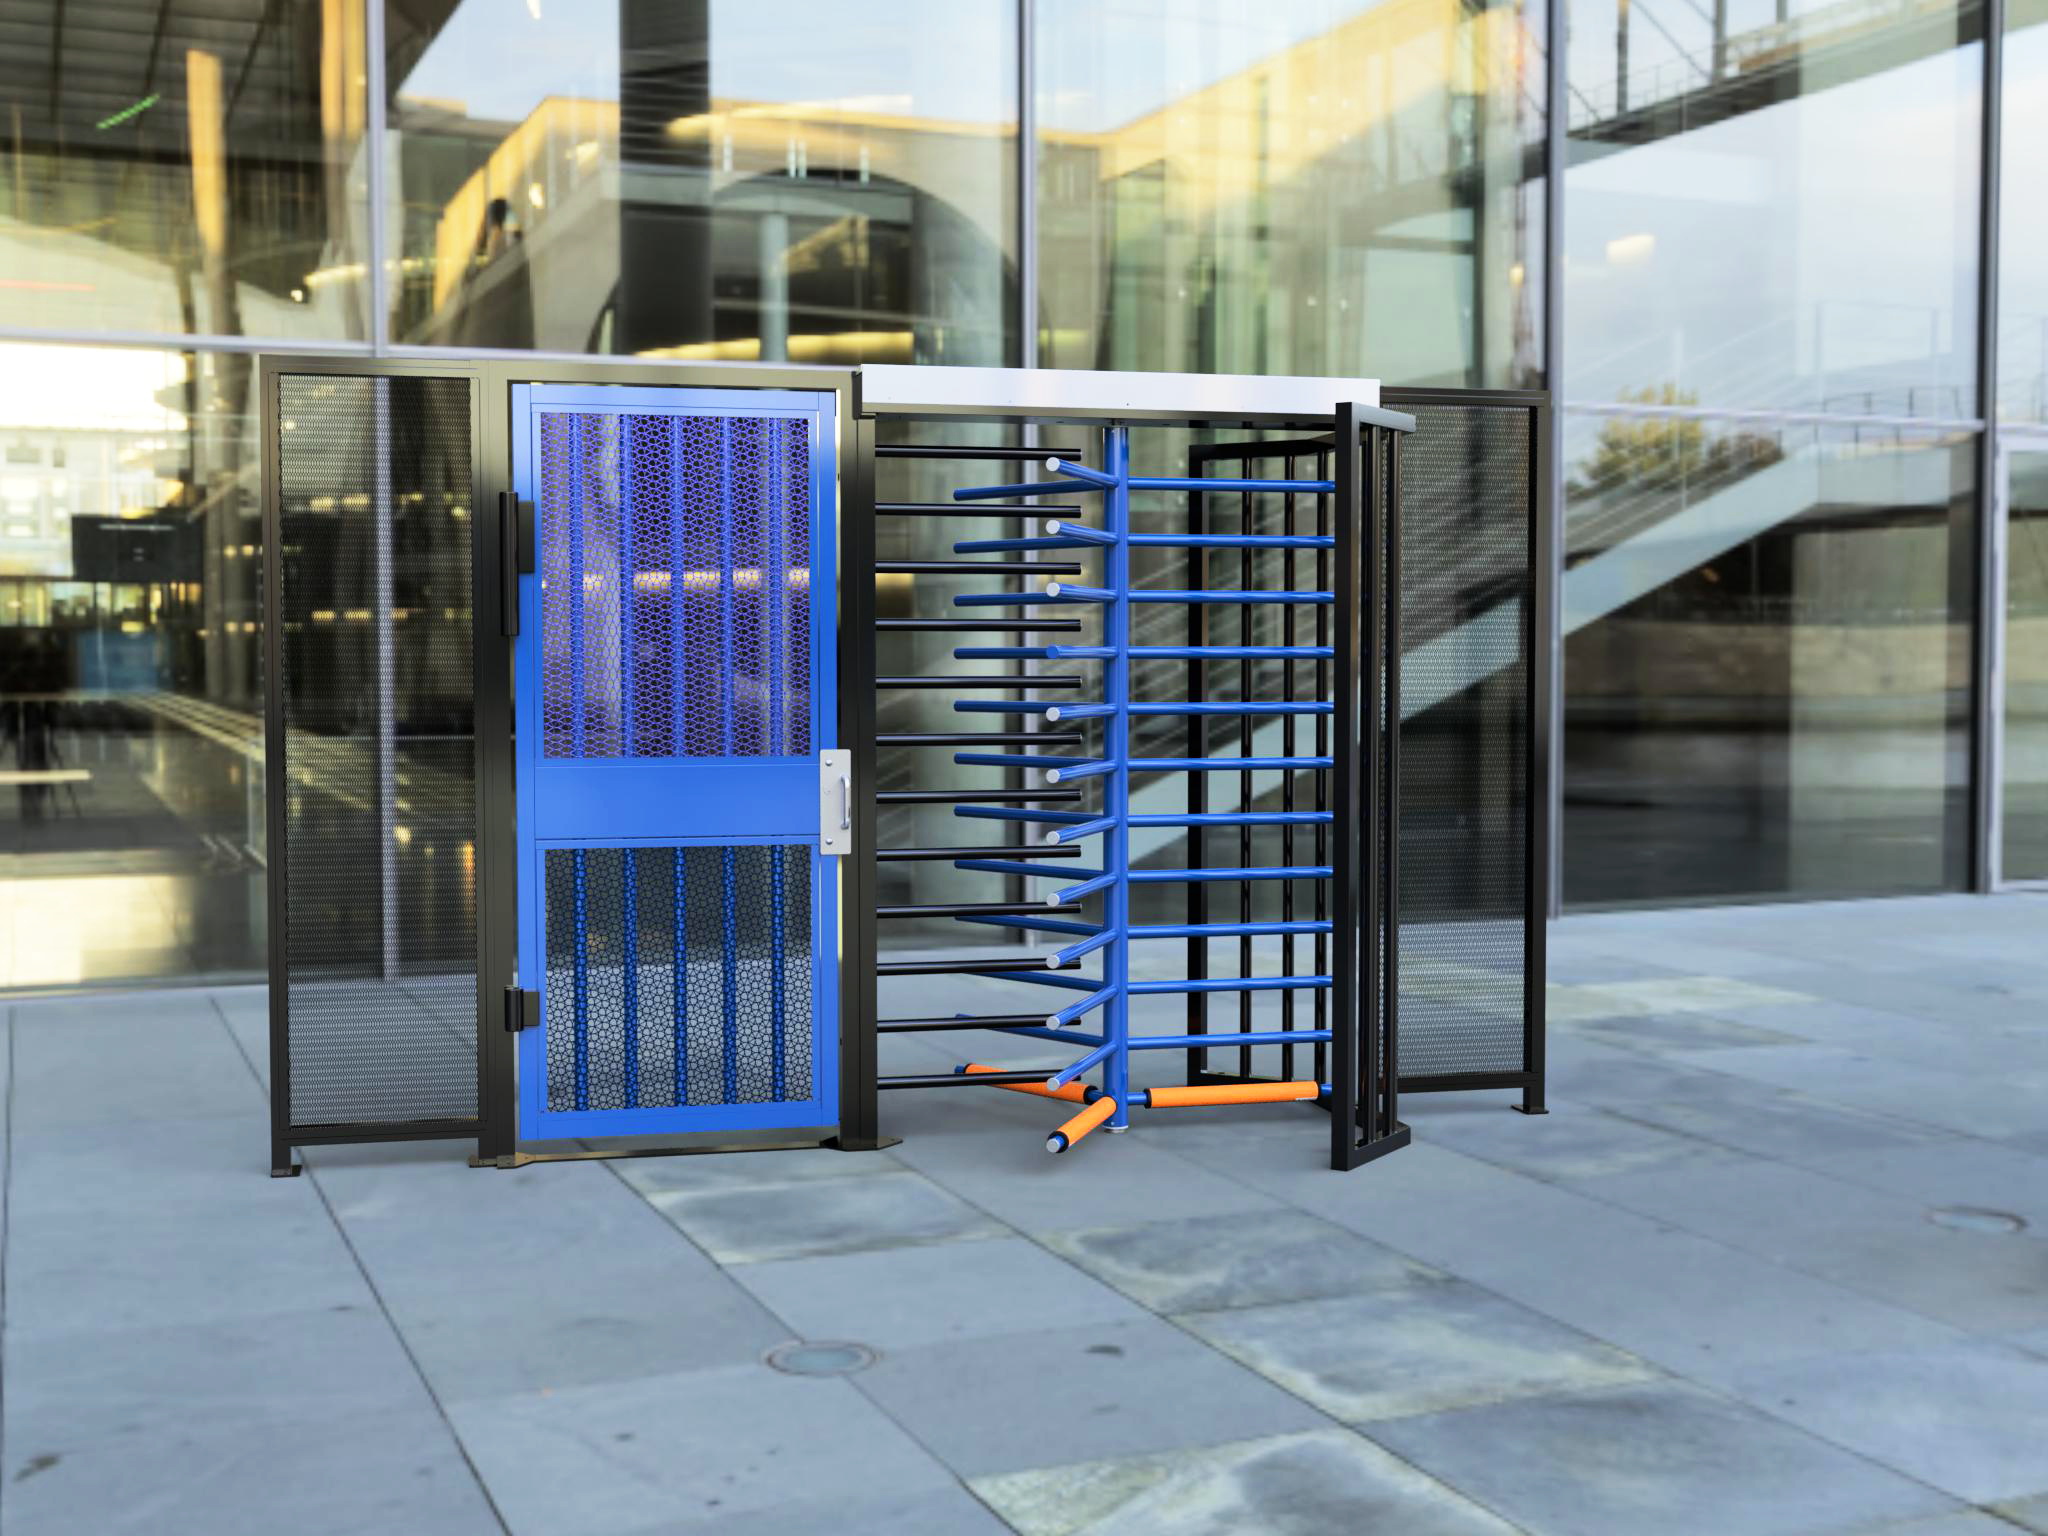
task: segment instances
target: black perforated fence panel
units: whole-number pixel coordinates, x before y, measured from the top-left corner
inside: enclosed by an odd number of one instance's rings
[[[552,848],[545,851],[547,969],[543,997],[548,1110],[554,1112],[682,1105],[802,1102],[812,1098],[812,922],[810,849],[800,846]]]
[[[288,375],[278,381],[277,533],[281,587],[270,661],[280,670],[283,745],[281,934],[291,1125],[306,1128],[473,1120],[477,1115],[476,783],[473,702],[471,385],[462,379]]]
[[[1403,442],[1403,720],[1401,728],[1400,941],[1400,1065],[1403,1077],[1524,1071],[1525,944],[1528,913],[1529,623],[1533,412],[1521,408],[1467,405],[1413,406],[1419,429]]]

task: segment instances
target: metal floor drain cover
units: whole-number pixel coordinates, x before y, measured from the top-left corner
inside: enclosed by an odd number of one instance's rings
[[[1931,1209],[1929,1219],[1937,1225],[1964,1231],[2004,1234],[2012,1234],[2024,1230],[2027,1224],[2023,1218],[2012,1213],[1985,1208],[1958,1206]]]
[[[773,1348],[765,1357],[767,1364],[784,1373],[803,1376],[833,1376],[857,1372],[873,1364],[877,1357],[875,1351],[860,1343],[794,1341]]]

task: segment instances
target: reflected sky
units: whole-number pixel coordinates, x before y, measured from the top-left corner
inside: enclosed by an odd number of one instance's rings
[[[1856,410],[1951,417],[1972,415],[1978,194],[1978,44],[1939,52],[1649,143],[1624,148],[1575,136],[1566,193],[1566,397],[1602,401],[1669,386],[1699,403],[1754,408]]]

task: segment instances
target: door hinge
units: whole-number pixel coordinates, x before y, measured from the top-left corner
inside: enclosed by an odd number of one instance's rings
[[[508,1033],[516,1033],[539,1024],[540,1000],[537,991],[523,990],[515,986],[506,986],[504,993],[504,1026]]]
[[[846,748],[820,751],[820,853],[829,856],[842,856],[851,853],[853,797],[851,754]]]
[[[516,637],[520,632],[520,601],[519,576],[532,568],[527,557],[530,552],[530,508],[511,491],[500,492],[499,510],[500,629],[503,636]]]

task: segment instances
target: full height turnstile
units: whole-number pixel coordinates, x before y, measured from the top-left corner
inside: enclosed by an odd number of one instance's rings
[[[1103,426],[1097,464],[1047,457],[1044,480],[955,489],[955,502],[1016,507],[1048,497],[1090,505],[1092,517],[1050,517],[1022,536],[957,541],[957,574],[1041,581],[955,595],[953,605],[1020,643],[956,646],[954,659],[1056,670],[884,680],[884,685],[1003,689],[1011,698],[957,698],[960,714],[1044,722],[1020,744],[1074,751],[958,750],[955,765],[1041,777],[1049,795],[1093,790],[1093,804],[960,803],[952,814],[1027,829],[1025,845],[996,856],[953,857],[953,867],[1047,889],[1040,911],[990,902],[931,913],[1049,939],[1044,958],[909,962],[919,973],[970,972],[1053,993],[1043,1010],[882,1021],[881,1033],[984,1030],[1068,1047],[1071,1059],[1049,1072],[962,1062],[954,1074],[883,1075],[881,1088],[1002,1085],[1080,1104],[1046,1140],[1059,1153],[1095,1129],[1126,1130],[1132,1109],[1254,1102],[1321,1102],[1331,1110],[1332,1165],[1346,1169],[1406,1143],[1398,1120],[1392,946],[1399,897],[1389,835],[1398,785],[1398,593],[1387,577],[1399,549],[1398,439],[1414,422],[1402,414],[1344,403],[1312,456],[1335,464],[1328,477],[1135,474],[1129,426]],[[1140,922],[1132,893],[1143,886],[1202,890],[1227,882],[1240,892],[1238,921]],[[1226,772],[1239,782],[1236,808],[1138,809],[1133,788],[1175,778],[1195,785]],[[1228,1047],[1243,1069],[1229,1081],[1197,1065],[1195,1083],[1140,1083],[1132,1074],[1134,1052],[1184,1051],[1192,1063]],[[1189,999],[1185,1030],[1134,1028],[1134,1003],[1152,997]],[[1134,619],[1143,611],[1191,614],[1187,643],[1146,643]],[[1138,960],[1148,941],[1184,941],[1188,975],[1155,974]],[[1220,550],[1238,555],[1237,585],[1182,582]],[[1097,617],[1093,640],[1038,639],[1047,630],[1078,606]],[[1239,1033],[1210,1035],[1205,1004],[1222,995],[1241,1000]],[[1168,721],[1188,735],[1180,750],[1139,750],[1140,725]],[[1169,832],[1186,855],[1134,859],[1133,832]],[[1234,865],[1201,859],[1202,835],[1230,828],[1242,856]],[[1251,1000],[1262,994],[1285,1002],[1278,1028],[1253,1029]],[[1236,687],[1221,697],[1202,687],[1208,663],[1234,663]],[[1210,722],[1239,724],[1237,753],[1207,751]],[[1167,526],[1138,527],[1133,504],[1170,498]],[[1205,615],[1222,607],[1238,617],[1229,644],[1211,639]],[[1207,502],[1225,498],[1241,509],[1236,528],[1210,527]],[[1279,834],[1282,861],[1253,861],[1253,832]],[[1252,1078],[1253,1051],[1278,1047],[1279,1079]],[[1233,940],[1239,968],[1211,973],[1208,946]],[[1281,726],[1281,751],[1259,750],[1255,722]],[[1253,916],[1257,889],[1278,892],[1279,917]],[[1244,461],[1294,454],[1284,445],[1238,447]],[[1255,962],[1254,941],[1278,940],[1278,969]],[[1317,969],[1295,968],[1295,941],[1314,939]],[[1296,697],[1295,665],[1316,668],[1313,696]],[[1315,725],[1318,750],[1294,751],[1295,725]],[[1325,585],[1294,586],[1296,563],[1312,563]],[[1292,916],[1297,886],[1312,889],[1313,916]],[[1297,502],[1316,506],[1318,528],[1297,529]],[[999,729],[968,745],[1012,746],[1018,738]],[[1318,851],[1311,862],[1294,859],[1297,832]],[[1312,1019],[1295,1021],[1296,997],[1315,998]],[[1085,867],[1054,861],[1052,854],[1095,853]],[[1317,614],[1314,639],[1296,633],[1302,613]],[[1314,806],[1294,804],[1304,778]],[[1288,698],[1256,685],[1279,679]]]
[[[268,359],[264,362],[274,1172],[305,1143],[428,1136],[474,1137],[481,1162],[618,1150],[884,1144],[883,1089],[949,1086],[1048,1093],[1052,1147],[1162,1105],[1300,1099],[1328,1109],[1333,1164],[1347,1168],[1401,1144],[1400,1091],[1512,1087],[1541,1103],[1540,925],[1532,924],[1540,751],[1529,664],[1544,595],[1523,555],[1534,537],[1541,400],[1425,393],[1395,412],[1355,382],[887,368],[851,370]],[[998,1008],[897,1007],[961,977],[1016,995]],[[944,868],[961,900],[909,899],[902,874]],[[961,728],[891,718],[937,691]],[[893,536],[902,527],[959,534],[942,560]],[[955,668],[928,671],[896,653],[944,637]],[[1399,1042],[1404,1002],[1423,1022],[1420,1071]],[[1427,783],[1403,782],[1402,743],[1428,756]],[[1402,655],[1425,681],[1403,702]],[[1487,571],[1463,557],[1491,530]]]

